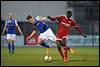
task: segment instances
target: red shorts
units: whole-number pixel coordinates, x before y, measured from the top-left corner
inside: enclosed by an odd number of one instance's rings
[[[68,39],[68,34],[58,33],[56,35],[56,40],[62,40],[64,38]]]

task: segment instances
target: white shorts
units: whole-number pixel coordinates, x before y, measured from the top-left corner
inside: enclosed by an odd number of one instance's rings
[[[50,28],[49,29],[45,31],[45,32],[40,34],[39,38],[40,38],[44,40],[48,40],[49,39],[53,41],[56,41],[56,37]]]
[[[7,41],[8,39],[15,40],[16,40],[16,35],[14,34],[7,34]]]

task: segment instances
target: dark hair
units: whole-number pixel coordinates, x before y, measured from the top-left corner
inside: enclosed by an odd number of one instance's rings
[[[73,12],[69,10],[68,12],[67,10],[67,13],[71,13]]]
[[[28,20],[33,17],[30,15],[28,15],[26,19]]]

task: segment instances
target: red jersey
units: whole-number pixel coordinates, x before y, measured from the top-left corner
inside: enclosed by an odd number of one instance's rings
[[[58,31],[57,29],[56,37],[60,39],[64,38],[68,36],[71,28],[73,26],[75,26],[78,31],[82,34],[83,34],[80,30],[80,29],[76,24],[75,20],[71,19],[69,19],[65,16],[56,16],[58,17],[49,18],[53,21],[58,20],[59,21],[58,24]],[[69,24],[70,26],[69,27],[65,27],[62,23]]]
[[[66,34],[68,35],[71,27],[75,25],[75,23],[72,19],[68,20],[66,16],[57,16],[59,17],[54,17],[58,20],[59,20],[57,33]],[[65,23],[70,25],[71,26],[67,28],[61,23]]]

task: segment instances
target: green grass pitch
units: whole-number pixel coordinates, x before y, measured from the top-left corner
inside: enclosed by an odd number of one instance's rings
[[[73,54],[69,53],[69,61],[65,63],[63,63],[62,59],[58,52],[56,46],[55,48],[51,48],[51,50],[52,62],[48,63],[45,62],[44,59],[46,48],[36,47],[16,47],[15,50],[15,54],[11,56],[9,55],[8,54],[8,49],[5,47],[1,47],[1,66],[99,66],[99,48],[97,47],[92,48],[94,47],[74,47],[71,49],[75,50],[75,54],[74,52]],[[77,55],[76,53],[77,51],[78,53]]]

